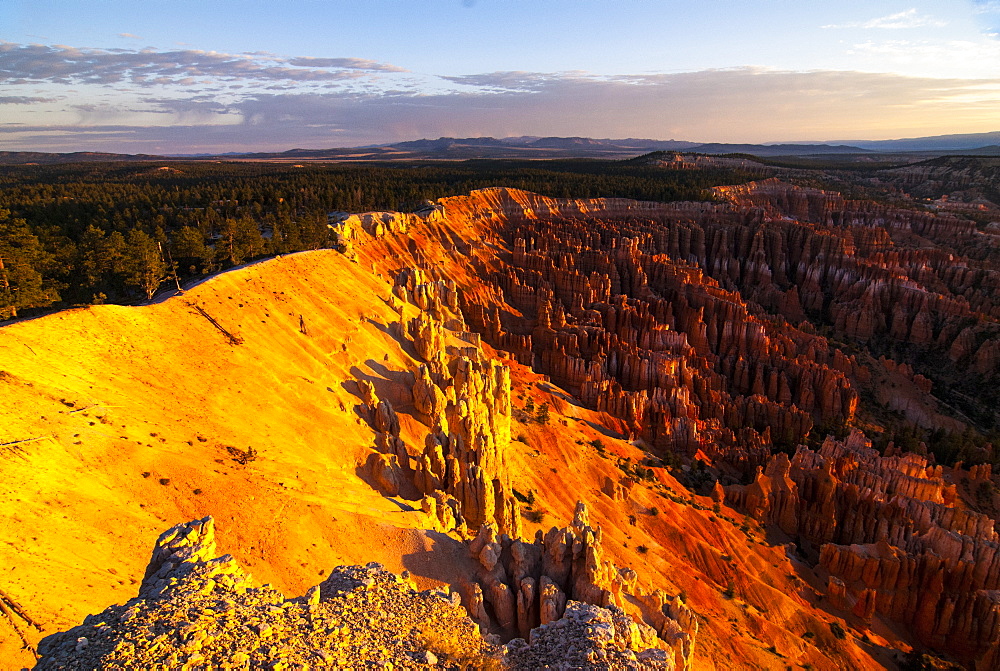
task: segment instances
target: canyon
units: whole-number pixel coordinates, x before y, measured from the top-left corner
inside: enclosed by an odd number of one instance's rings
[[[713,189],[711,202],[652,203],[619,199],[555,199],[504,187],[439,199],[418,214],[379,211],[347,216],[334,224],[338,250],[302,252],[244,265],[142,306],[89,306],[0,328],[0,384],[4,389],[0,508],[15,524],[3,548],[1,657],[25,665],[124,663],[204,665],[246,654],[246,663],[353,664],[346,601],[405,601],[387,627],[404,627],[405,642],[364,642],[401,668],[497,663],[520,669],[572,658],[592,668],[897,668],[910,650],[934,652],[976,670],[997,669],[1000,591],[992,444],[966,444],[950,463],[938,463],[932,444],[896,445],[905,428],[961,434],[992,425],[1000,348],[1000,270],[987,252],[993,235],[959,214],[847,199],[837,192],[769,179]],[[220,610],[268,641],[240,651],[213,614]],[[432,644],[409,631],[430,610],[457,645]],[[196,609],[201,614],[172,639],[169,623]],[[165,628],[156,652],[138,625]],[[232,557],[216,559],[216,538]]]

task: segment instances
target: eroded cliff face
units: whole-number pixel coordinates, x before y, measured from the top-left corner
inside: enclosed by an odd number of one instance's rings
[[[956,369],[992,379],[997,371],[997,360],[1000,272],[990,264],[956,254],[954,250],[984,245],[986,236],[978,231],[973,221],[947,213],[932,213],[843,199],[836,193],[796,187],[773,180],[715,189],[717,194],[740,207],[760,211],[768,228],[780,230],[779,239],[786,239],[791,231],[802,237],[790,247],[781,245],[761,260],[773,273],[765,282],[790,283],[796,287],[800,304],[813,316],[829,322],[837,334],[862,341],[883,340],[905,343],[946,354]],[[764,304],[791,318],[778,304]]]
[[[818,334],[812,323],[823,324],[840,338],[860,343],[897,342],[949,360],[960,373],[990,380],[997,373],[996,270],[926,243],[965,245],[977,235],[974,225],[958,218],[847,201],[837,194],[769,181],[716,190],[729,204],[680,203],[667,205],[610,200],[558,201],[507,189],[485,190],[438,204],[448,226],[473,231],[437,269],[416,251],[397,271],[397,295],[413,296],[412,276],[447,277],[461,285],[456,302],[466,328],[608,417],[612,428],[667,460],[699,458],[750,482],[717,497],[803,543],[806,554],[831,576],[825,592],[834,605],[865,623],[877,615],[911,628],[918,642],[992,668],[995,634],[992,519],[964,509],[955,486],[944,479],[941,468],[914,454],[879,455],[859,432],[842,443],[829,438],[817,453],[800,446],[794,457],[771,456],[775,444],[787,447],[802,443],[816,425],[850,425],[858,409],[860,387],[874,388],[877,400],[924,426],[962,427],[938,413],[931,380],[903,362],[846,352]],[[499,539],[485,528],[471,547],[484,565],[471,602],[490,604],[494,624],[511,633],[545,620],[541,613],[555,613],[566,585],[526,568],[535,556],[547,556],[556,536],[538,536],[533,544]],[[594,603],[609,603],[628,590],[628,575],[591,559],[585,583]],[[885,375],[907,386],[905,396],[878,388]],[[978,466],[968,477],[984,483],[991,475]],[[614,481],[604,491],[618,497]]]
[[[998,646],[1000,631],[1000,545],[993,518],[962,508],[957,502],[956,487],[943,479],[941,468],[914,454],[878,454],[860,432],[854,432],[844,443],[829,437],[817,453],[801,446],[791,460],[784,454],[773,457],[751,485],[727,487],[725,499],[758,519],[776,526],[819,555],[819,564],[829,573],[827,599],[832,606],[870,624],[876,614],[907,625],[922,645],[950,652],[977,669],[994,669],[1000,660]],[[968,476],[982,484],[990,480],[989,469],[978,468]]]
[[[477,192],[467,199],[446,199],[441,205],[450,222],[463,219],[511,249],[508,255],[487,244],[469,244],[475,288],[460,294],[465,322],[489,343],[546,375],[590,406],[618,418],[621,432],[645,441],[661,453],[691,457],[698,451],[747,475],[763,461],[774,439],[791,444],[803,440],[815,422],[835,424],[852,420],[858,397],[847,375],[858,372],[857,362],[819,337],[791,325],[787,319],[768,315],[757,301],[782,308],[798,322],[805,318],[801,295],[785,270],[772,282],[774,257],[804,245],[818,256],[843,247],[843,240],[826,235],[784,237],[729,207],[702,203],[658,204],[612,200],[556,201],[525,193],[500,189]],[[441,274],[453,277],[469,270],[446,266]]]

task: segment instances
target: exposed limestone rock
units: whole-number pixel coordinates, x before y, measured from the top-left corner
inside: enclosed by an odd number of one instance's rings
[[[373,384],[369,381],[364,379],[359,379],[357,382],[362,400],[369,409],[374,412],[379,403]]]
[[[540,586],[539,595],[539,616],[541,624],[547,624],[561,617],[566,606],[566,594],[548,576],[542,575],[539,581]],[[529,613],[531,609],[531,604],[524,604],[524,613]]]
[[[426,496],[438,491],[446,493],[458,503],[458,516],[472,528],[494,521],[504,533],[519,535],[520,519],[510,490],[505,451],[510,442],[510,372],[508,367],[479,356],[478,336],[468,338],[474,346],[450,352],[445,343],[450,331],[428,313],[422,312],[409,323],[408,331],[420,356],[426,363],[419,367],[413,387],[414,406],[429,419],[430,427],[422,453],[416,460],[412,481],[418,490]],[[430,303],[442,302],[438,313],[457,314],[461,320],[457,289],[451,283],[438,293],[428,293]],[[381,418],[376,412],[375,429],[390,433],[398,424],[389,406]],[[417,271],[400,273],[399,285],[409,292],[420,275]],[[402,462],[405,446],[395,452]]]
[[[337,568],[319,585],[309,590],[306,597],[287,599],[269,587],[257,588],[229,556],[211,559],[215,551],[211,517],[175,527],[161,535],[138,596],[122,606],[113,606],[70,630],[48,636],[41,642],[38,669],[157,668],[295,668],[360,668],[371,663],[409,669],[428,668],[428,659],[437,659],[440,667],[456,669],[500,658],[500,651],[484,641],[457,601],[436,592],[417,592],[407,581],[383,570],[378,564]]]
[[[391,404],[386,400],[381,400],[375,407],[374,417],[373,420],[376,431],[387,433],[398,438],[400,430],[399,420]]]
[[[230,556],[211,558],[216,551],[211,517],[177,526],[160,535],[138,596],[127,603],[87,617],[82,625],[46,637],[39,646],[39,669],[158,668],[365,668],[372,665],[405,669],[437,668],[454,669],[493,667],[527,671],[570,660],[595,669],[673,669],[672,660],[649,627],[632,622],[622,611],[569,602],[565,617],[525,632],[530,644],[519,638],[503,649],[484,640],[455,595],[415,590],[407,579],[391,574],[378,565],[336,567],[324,581],[299,598],[287,599],[268,586],[257,588]],[[473,584],[472,597],[465,606],[488,624],[478,584]]]
[[[631,669],[648,669],[671,670],[676,668],[669,653],[659,647],[655,634],[648,626],[634,623],[623,611],[615,607],[603,608],[570,600],[562,618],[532,630],[529,644],[522,639],[516,639],[506,646],[506,659],[517,669],[572,668],[604,670]]]
[[[418,370],[418,374],[413,389],[414,405],[418,411],[430,417],[435,418],[443,414],[447,404],[447,397],[438,385],[432,380],[427,365],[421,365]]]

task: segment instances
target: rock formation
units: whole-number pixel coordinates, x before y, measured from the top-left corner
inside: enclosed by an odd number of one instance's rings
[[[818,548],[819,564],[830,574],[827,597],[833,606],[869,623],[876,613],[909,626],[923,645],[953,653],[979,669],[987,669],[996,657],[1000,627],[1000,543],[992,518],[956,506],[956,488],[943,480],[940,466],[935,467],[917,455],[880,456],[859,431],[843,442],[828,438],[818,453],[801,446],[791,461],[784,453],[774,456],[749,486],[732,486],[726,489],[726,502],[743,508],[757,520],[778,526],[786,533]]]
[[[416,590],[406,576],[393,575],[377,564],[336,567],[324,581],[308,590],[304,596],[288,599],[269,586],[257,587],[229,555],[215,558],[214,522],[211,517],[170,528],[159,537],[137,597],[122,605],[112,606],[70,630],[49,635],[40,643],[38,669],[163,668],[361,668],[373,664],[405,669],[435,668],[456,669],[494,667],[529,670],[570,660],[594,669],[674,669],[673,658],[657,646],[655,631],[630,619],[623,611],[570,602],[561,616],[503,648],[485,640],[459,604],[458,594]]]
[[[624,605],[625,596],[638,597],[635,571],[627,568],[618,569],[603,557],[601,530],[590,527],[587,508],[583,503],[578,503],[572,525],[566,528],[553,528],[544,534],[540,529],[532,543],[498,534],[492,525],[483,525],[475,538],[469,542],[470,553],[480,562],[478,581],[465,586],[462,591],[469,611],[484,626],[495,628],[508,637],[516,635],[534,640],[536,627],[548,625],[584,603],[614,609]],[[647,647],[659,646],[669,649],[670,668],[689,669],[692,662],[698,625],[687,608],[679,601],[659,604],[650,609],[655,615],[655,628],[631,624],[626,615],[614,616],[629,624],[620,624],[612,639],[621,635],[621,626],[627,626],[627,638],[639,640]],[[488,604],[492,617],[487,616],[482,603]]]

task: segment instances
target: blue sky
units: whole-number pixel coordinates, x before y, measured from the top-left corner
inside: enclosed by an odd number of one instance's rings
[[[614,3],[585,0],[378,0],[334,1],[94,0],[90,1],[6,0],[0,4],[0,150],[182,152],[346,146],[443,136],[573,135],[741,142],[878,139],[1000,130],[1000,0],[937,0],[933,2],[829,2],[772,0],[692,2],[621,0]]]

